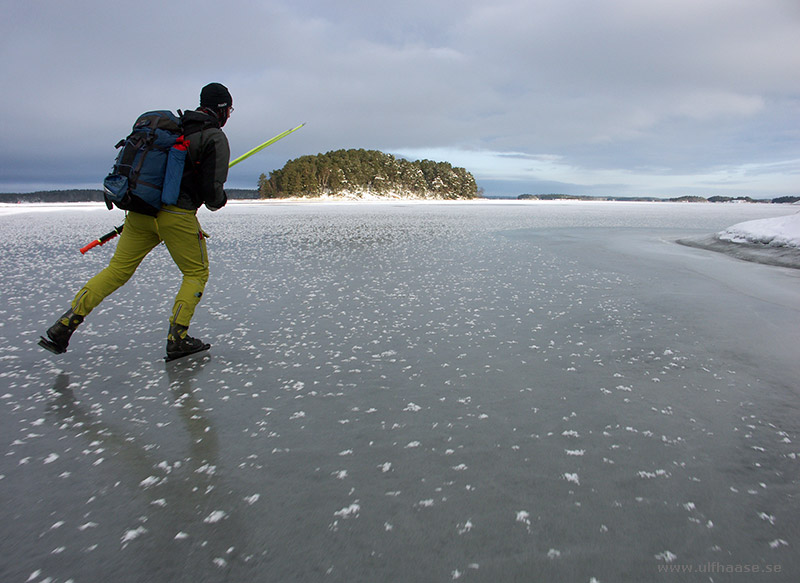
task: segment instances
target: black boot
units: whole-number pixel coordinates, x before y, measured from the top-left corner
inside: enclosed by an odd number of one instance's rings
[[[70,309],[61,316],[56,323],[47,330],[47,337],[40,337],[39,345],[42,347],[55,354],[61,354],[66,352],[71,335],[75,330],[83,321],[85,317],[77,315]]]
[[[210,345],[188,335],[188,326],[184,326],[176,324],[171,324],[169,329],[166,350],[167,355],[165,360],[169,361],[209,349]]]

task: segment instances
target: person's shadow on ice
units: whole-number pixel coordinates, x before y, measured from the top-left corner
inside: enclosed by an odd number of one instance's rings
[[[191,571],[229,573],[247,546],[247,537],[240,520],[242,498],[225,491],[219,463],[219,446],[216,431],[193,391],[192,380],[210,356],[190,363],[166,363],[166,378],[173,403],[189,435],[188,455],[182,460],[169,463],[156,456],[152,443],[147,448],[104,421],[101,414],[86,408],[71,390],[69,375],[62,372],[56,378],[52,388],[57,397],[49,403],[48,411],[89,443],[104,448],[104,471],[111,467],[124,493],[119,503],[134,505],[141,516],[139,526],[114,524],[114,516],[108,517],[112,531],[105,534],[118,546],[119,533],[123,531],[120,564],[125,556],[143,576],[161,578],[174,574],[177,580]],[[119,570],[130,568],[119,564],[114,567]]]

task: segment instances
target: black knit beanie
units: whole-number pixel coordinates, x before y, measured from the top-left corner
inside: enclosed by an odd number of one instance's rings
[[[200,96],[200,106],[219,110],[229,107],[233,105],[232,97],[226,87],[219,83],[211,83],[202,88]]]

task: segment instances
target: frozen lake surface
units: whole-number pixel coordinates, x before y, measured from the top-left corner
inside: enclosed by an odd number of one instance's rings
[[[210,354],[169,364],[162,362],[168,315],[180,277],[163,246],[154,250],[131,281],[89,316],[62,357],[43,352],[35,342],[85,281],[107,264],[116,242],[80,255],[78,249],[123,220],[100,206],[43,207],[0,216],[0,530],[0,580],[5,582],[276,581],[563,581],[589,583],[660,581],[797,581],[800,574],[800,270],[758,264],[674,243],[678,238],[712,234],[741,221],[792,214],[794,209],[772,205],[641,203],[411,203],[348,204],[235,204],[217,213],[200,212],[201,223],[210,235],[211,279],[190,331],[212,343]]]

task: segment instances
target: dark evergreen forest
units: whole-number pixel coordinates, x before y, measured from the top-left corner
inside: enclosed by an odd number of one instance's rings
[[[450,163],[425,160],[413,162],[374,150],[352,149],[332,151],[324,154],[302,156],[290,161],[281,169],[272,171],[269,176],[261,175],[258,186],[261,198],[312,197],[348,194],[371,196],[394,195],[405,197],[443,199],[469,199],[478,197],[477,187],[473,176],[463,168],[453,167]]]

